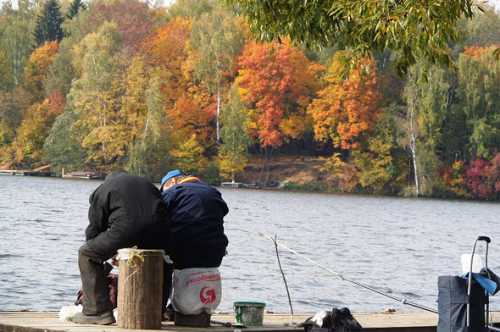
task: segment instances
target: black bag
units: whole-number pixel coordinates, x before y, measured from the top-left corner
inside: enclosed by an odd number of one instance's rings
[[[312,321],[312,317],[308,318],[305,322],[301,324],[304,328],[304,332],[350,332],[361,331],[362,327],[356,319],[352,315],[349,309],[345,307],[340,309],[334,307],[332,310],[327,313],[323,320],[321,327],[318,327],[316,323]]]
[[[458,276],[440,276],[438,279],[438,308],[439,316],[437,332],[487,332],[488,328],[485,325],[485,306],[489,303],[489,299],[484,290],[480,285],[473,281],[471,287],[471,295],[469,300],[467,293],[467,280]],[[467,328],[467,304],[470,300],[470,326]]]

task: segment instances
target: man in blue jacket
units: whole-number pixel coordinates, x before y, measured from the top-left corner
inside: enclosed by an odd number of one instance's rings
[[[167,209],[167,217],[170,223],[170,241],[168,241],[170,248],[169,252],[176,269],[181,269],[189,267],[216,267],[220,266],[228,244],[228,239],[224,233],[223,218],[228,212],[228,208],[219,191],[196,177],[184,175],[180,170],[174,170],[167,173],[162,179],[160,189],[162,193],[162,197]]]
[[[162,179],[160,188],[167,211],[167,216],[170,226],[169,248],[168,252],[174,264],[173,269],[180,270],[191,268],[216,268],[220,266],[228,244],[228,239],[224,233],[223,218],[228,212],[228,208],[219,191],[196,177],[183,174],[180,170],[174,170],[167,173]]]

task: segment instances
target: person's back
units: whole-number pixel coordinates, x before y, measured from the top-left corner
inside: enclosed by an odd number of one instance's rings
[[[158,189],[149,181],[141,177],[129,175],[124,173],[120,173],[108,179],[96,189],[90,198],[89,219],[90,223],[86,231],[86,239],[90,247],[101,252],[109,252],[115,249],[134,245],[148,244],[149,234],[160,225],[166,228],[165,207]]]
[[[71,321],[82,324],[112,324],[115,320],[112,314],[112,305],[109,299],[107,274],[104,262],[116,254],[118,249],[136,245],[140,248],[151,249],[162,249],[167,247],[168,235],[168,220],[166,216],[166,210],[159,191],[151,182],[143,178],[129,175],[124,173],[111,174],[90,196],[89,224],[85,232],[86,242],[79,250],[79,255],[78,259],[84,297],[82,312],[75,315]]]
[[[195,177],[183,175],[180,170],[174,170],[167,173],[161,181],[162,196],[167,208],[167,215],[170,225],[169,254],[173,260],[174,288],[172,303],[178,317],[185,315],[208,315],[212,314],[221,301],[222,290],[220,273],[218,269],[226,252],[228,240],[224,233],[223,218],[228,212],[228,208],[219,191]]]
[[[228,212],[228,208],[219,191],[195,178],[186,179],[162,192],[162,196],[167,208],[167,215],[170,222],[170,236],[171,253],[175,267],[179,269],[190,267],[219,267],[229,241],[224,233],[223,218]]]

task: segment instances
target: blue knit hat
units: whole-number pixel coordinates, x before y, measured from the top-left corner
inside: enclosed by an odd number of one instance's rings
[[[168,172],[161,180],[160,184],[160,188],[167,182],[171,179],[175,177],[183,175],[183,174],[180,170],[176,169]]]

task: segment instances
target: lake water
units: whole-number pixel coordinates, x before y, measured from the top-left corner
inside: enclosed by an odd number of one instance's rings
[[[273,242],[262,237],[259,233],[277,235],[287,246],[329,268],[357,281],[372,285],[393,295],[436,308],[437,275],[460,273],[460,255],[471,251],[474,240],[479,235],[491,236],[489,264],[493,271],[500,272],[500,203],[487,203],[340,195],[221,189],[222,193],[230,208],[225,224],[230,243],[222,268],[223,280],[223,301],[219,309],[231,311],[233,300],[258,300],[266,302],[268,311],[288,312],[288,301],[277,263]],[[84,238],[84,230],[87,224],[88,196],[100,182],[26,177],[0,176],[0,310],[57,310],[63,305],[71,304],[80,285],[77,263],[77,251]],[[374,312],[390,307],[405,311],[416,310],[376,294],[356,287],[328,274],[304,259],[282,250],[280,254],[296,312],[311,312],[336,306],[349,306],[353,311]],[[498,309],[500,301],[492,297],[492,307]]]

